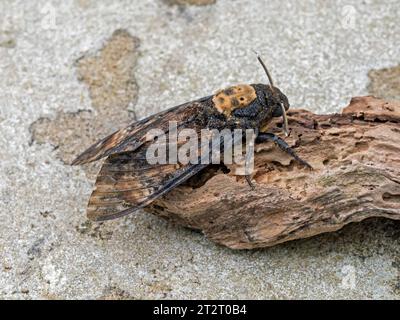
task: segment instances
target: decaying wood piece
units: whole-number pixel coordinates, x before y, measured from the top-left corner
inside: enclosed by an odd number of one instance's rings
[[[289,112],[289,125],[292,134],[285,139],[296,151],[299,155],[313,166],[314,170],[310,171],[300,166],[271,143],[257,145],[253,180],[256,184],[255,190],[251,190],[243,177],[233,175],[234,168],[211,167],[184,185],[177,188],[145,209],[188,227],[200,230],[211,240],[234,249],[247,249],[270,246],[290,240],[309,237],[317,234],[338,230],[348,223],[360,221],[370,217],[383,217],[400,220],[400,103],[384,101],[373,96],[353,98],[349,106],[344,109],[342,114],[324,115],[317,115],[305,110],[293,110]],[[270,128],[278,134],[279,123],[273,123]]]

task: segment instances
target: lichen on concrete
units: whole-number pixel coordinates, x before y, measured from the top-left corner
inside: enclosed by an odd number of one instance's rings
[[[390,100],[400,100],[400,65],[390,68],[386,68],[375,70],[371,70],[368,74],[370,81],[368,88],[369,93],[372,95]]]
[[[14,39],[10,38],[2,41],[0,39],[0,47],[9,48],[11,49],[16,47],[16,41]]]
[[[95,53],[82,56],[75,63],[78,79],[88,87],[93,109],[89,110],[79,110],[75,112],[58,112],[55,118],[40,118],[31,125],[32,141],[39,143],[49,143],[55,147],[62,160],[68,165],[77,155],[77,151],[82,151],[98,140],[134,120],[134,113],[128,110],[129,105],[135,105],[138,93],[138,87],[134,75],[134,69],[137,59],[139,42],[138,38],[131,36],[126,30],[116,30],[100,51]]]

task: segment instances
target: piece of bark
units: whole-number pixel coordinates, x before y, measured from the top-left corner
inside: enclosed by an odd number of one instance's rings
[[[311,171],[299,165],[289,156],[281,151],[272,143],[266,143],[256,146],[255,167],[253,178],[256,188],[251,190],[243,176],[234,176],[234,165],[228,167],[229,173],[221,166],[212,166],[189,181],[148,206],[146,210],[185,226],[200,230],[212,241],[236,249],[247,249],[270,246],[290,240],[309,237],[318,234],[338,230],[348,223],[360,221],[370,217],[384,217],[392,219],[400,219],[400,103],[384,101],[373,96],[353,98],[349,106],[344,109],[341,114],[317,115],[305,110],[292,110],[288,113],[291,136],[285,139],[303,159],[309,162],[315,170]],[[271,131],[279,133],[280,119],[271,124]]]

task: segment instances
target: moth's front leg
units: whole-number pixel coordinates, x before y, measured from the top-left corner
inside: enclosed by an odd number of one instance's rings
[[[298,156],[295,152],[284,140],[272,133],[265,133],[261,132],[257,137],[256,142],[259,143],[270,141],[274,142],[280,149],[288,154],[301,164],[309,168],[309,169],[313,169],[312,166]]]

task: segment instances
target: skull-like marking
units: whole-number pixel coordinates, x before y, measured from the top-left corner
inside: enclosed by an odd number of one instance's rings
[[[216,109],[220,112],[229,117],[234,109],[247,107],[251,102],[255,100],[257,96],[254,88],[249,85],[244,84],[234,86],[218,91],[214,96],[212,100]]]

